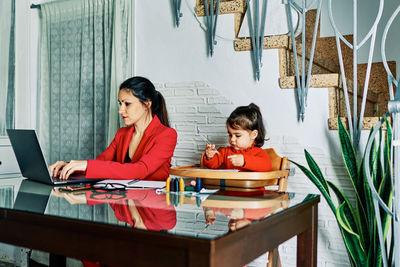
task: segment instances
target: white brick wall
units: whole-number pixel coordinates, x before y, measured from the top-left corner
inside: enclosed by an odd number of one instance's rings
[[[220,95],[218,90],[210,87],[203,82],[182,82],[180,83],[173,83],[157,84],[156,87],[162,93],[166,100],[171,126],[177,130],[178,134],[178,141],[173,160],[173,165],[179,166],[199,163],[200,156],[204,151],[206,143],[201,136],[197,135],[198,130],[211,142],[215,143],[220,146],[227,145],[227,136],[225,123],[226,119],[226,115],[222,114],[218,108],[223,104],[231,104],[230,100]]]
[[[199,163],[200,156],[204,151],[205,141],[195,133],[199,130],[211,142],[221,146],[227,145],[227,134],[225,124],[227,114],[220,113],[220,107],[227,104],[232,111],[235,107],[227,97],[221,96],[218,90],[210,87],[203,82],[178,82],[174,83],[157,84],[158,89],[163,93],[167,103],[171,125],[178,131],[178,141],[172,162],[174,166],[181,166]],[[351,193],[352,188],[343,165],[332,164],[337,161],[324,154],[321,149],[314,147],[305,148],[295,136],[289,135],[285,136],[270,136],[264,147],[272,147],[280,154],[305,166],[304,149],[310,152],[321,168],[325,178],[332,181],[343,189],[346,194]],[[339,266],[349,266],[348,257],[335,218],[325,201],[322,197],[319,207],[318,256],[318,266],[324,267]],[[197,220],[195,225],[185,221],[186,216],[191,215],[186,211],[189,207],[185,206],[176,207],[180,223],[172,230],[184,234],[193,235],[192,229],[204,229],[204,214],[200,207],[197,211]],[[297,192],[320,193],[317,189],[297,167],[296,174],[289,179],[288,191]],[[281,259],[283,266],[296,266],[295,252],[296,248],[296,238],[293,238],[280,246]],[[219,214],[215,225],[209,227],[199,234],[206,236],[213,233],[220,233],[226,231],[226,218]],[[264,255],[247,266],[265,266],[266,257]]]

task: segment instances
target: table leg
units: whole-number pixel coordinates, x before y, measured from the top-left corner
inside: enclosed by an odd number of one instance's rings
[[[274,249],[268,252],[268,260],[267,267],[281,267],[280,257],[279,253],[279,249],[278,248],[274,248]]]
[[[49,267],[66,267],[66,258],[65,256],[57,255],[50,253],[49,262]]]
[[[297,266],[316,267],[317,265],[317,248],[318,226],[318,206],[312,206],[311,215],[311,223],[310,227],[301,233],[297,237]]]

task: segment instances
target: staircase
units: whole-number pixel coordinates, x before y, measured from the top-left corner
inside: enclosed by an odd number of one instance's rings
[[[329,129],[334,130],[338,129],[337,118],[338,114],[342,121],[347,125],[347,116],[343,88],[343,79],[340,73],[339,62],[337,53],[335,37],[320,37],[320,28],[318,24],[318,30],[312,71],[312,75],[310,79],[310,88],[328,88],[329,92],[329,117],[328,121]],[[371,71],[362,129],[368,130],[375,126],[379,119],[378,115],[381,116],[387,112],[387,102],[389,99],[387,75],[382,62],[371,64]],[[291,89],[296,88],[296,81],[292,43],[290,36],[286,35],[264,36],[263,49],[279,49],[279,59],[280,87],[283,89]],[[246,11],[246,0],[221,0],[219,10],[219,14],[235,13],[235,36],[237,37]],[[353,68],[352,64],[353,56],[352,50],[345,45],[341,44],[342,53],[350,104],[352,105],[353,99]],[[307,13],[306,28],[306,58],[309,58],[312,37],[316,15],[316,11],[312,10]],[[357,68],[358,78],[358,112],[360,111],[362,98],[363,89],[367,64],[359,64]],[[234,42],[234,47],[235,51],[248,51],[252,49],[251,38],[236,38]],[[205,16],[204,0],[196,0],[196,16]],[[296,39],[296,45],[298,56],[298,61],[301,62],[301,34]],[[393,74],[396,73],[395,61],[392,61],[387,63]],[[348,35],[344,37],[352,44],[352,35]],[[308,61],[305,67],[308,68]],[[301,72],[301,65],[298,70]]]

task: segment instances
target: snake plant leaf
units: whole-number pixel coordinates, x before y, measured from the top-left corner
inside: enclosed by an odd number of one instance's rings
[[[386,132],[386,136],[384,144],[384,152],[383,156],[384,168],[384,178],[378,192],[380,196],[389,208],[391,208],[393,197],[392,179],[391,156],[391,149],[392,129],[390,124],[386,116],[384,116],[385,123],[387,128]],[[382,225],[383,229],[384,239],[386,239],[389,227],[390,227],[390,218],[389,214],[385,213],[382,219]]]
[[[373,232],[373,224],[375,221],[375,217],[373,201],[372,193],[371,193],[368,182],[367,181],[367,177],[365,171],[365,164],[369,164],[370,170],[370,174],[373,180],[374,175],[373,172],[375,159],[377,155],[375,138],[372,143],[371,150],[370,149],[369,162],[367,163],[365,162],[366,156],[366,150],[364,153],[360,170],[360,175],[359,179],[361,179],[364,183],[364,199],[365,211],[366,221],[365,223],[367,224],[366,228],[368,228],[368,232],[371,233]],[[373,130],[372,128],[370,131],[369,138],[371,137]],[[366,246],[369,246],[369,242],[366,242]]]
[[[385,143],[384,152],[385,158],[384,162],[389,164],[385,164],[384,168],[386,173],[391,171],[390,165],[391,159],[391,150],[392,132],[392,128],[386,116],[384,116],[385,123],[387,128],[386,133]]]
[[[340,119],[338,119],[338,131],[339,139],[341,146],[341,150],[345,165],[352,182],[355,190],[357,190],[358,189],[357,184],[358,177],[357,160],[355,151],[350,138],[349,134],[345,128],[344,127]]]
[[[352,181],[356,186],[358,172],[357,165],[357,159],[355,151],[350,138],[349,133],[348,133],[340,119],[338,119],[338,125],[339,125],[338,129],[339,139],[341,146],[342,155],[348,172]]]
[[[381,198],[388,207],[391,208],[392,202],[393,192],[391,184],[391,177],[390,173],[387,173],[382,181],[382,182],[378,191],[378,195],[379,194]],[[382,220],[382,224],[384,239],[386,239],[387,234],[390,224],[390,215],[386,213],[381,213]]]
[[[354,209],[351,204],[347,197],[336,185],[329,181],[327,181],[328,185],[331,187],[338,199],[339,203],[339,205],[343,205],[343,210],[347,224],[350,227],[351,231],[357,233],[357,235],[360,235],[360,233],[364,234],[360,223],[360,219],[358,215],[355,213]],[[361,235],[362,243],[364,243],[364,240],[368,238],[367,234],[364,238],[364,235]]]
[[[383,266],[382,265],[382,259],[381,255],[382,255],[377,229],[377,224],[375,221],[374,225],[374,229],[372,242],[374,246],[373,247],[373,252],[374,252],[370,262],[370,266],[379,267]]]
[[[379,129],[378,150],[378,154],[376,158],[377,159],[376,164],[376,174],[374,182],[375,182],[375,188],[379,188],[380,185],[383,179],[384,173],[384,169],[382,163],[382,158],[379,156],[383,154],[382,149],[383,151],[382,142],[382,136],[383,136],[382,132],[382,128]]]
[[[375,160],[378,154],[376,152],[376,141],[374,138],[371,147],[369,158],[369,166],[371,171],[375,168],[374,167]],[[370,139],[373,131],[373,128],[371,128],[368,139]],[[363,157],[364,160],[365,156],[366,150]],[[371,177],[373,178],[373,176],[371,172]]]
[[[338,208],[336,212],[336,217],[340,226],[342,227],[343,231],[342,230],[342,235],[345,241],[345,244],[349,253],[351,257],[357,265],[358,266],[366,266],[367,260],[367,256],[361,242],[360,237],[360,236],[350,230],[345,220],[346,216],[344,211],[345,203],[342,203]]]
[[[365,190],[364,192],[365,198],[365,207],[366,215],[365,213],[366,218],[365,220],[361,220],[361,224],[364,229],[370,233],[370,234],[374,232],[374,223],[376,223],[375,216],[372,193],[369,188],[365,172],[365,168],[364,167],[366,163],[365,162],[365,157],[364,157],[362,162],[360,180],[361,178],[364,182],[364,186]],[[371,238],[370,238],[366,240],[365,244],[368,248],[370,246],[370,242]],[[370,156],[370,161],[373,159]]]
[[[305,167],[291,160],[288,160],[297,166],[298,167],[299,167],[302,172],[315,184],[326,200],[328,204],[334,213],[336,213],[336,208],[329,194],[325,189],[325,188],[320,180],[310,171]]]
[[[329,188],[323,175],[319,167],[311,155],[307,150],[304,150],[305,156],[307,162],[311,172],[317,177],[323,186],[326,191],[327,191],[328,195],[330,195]]]
[[[349,209],[346,207],[348,203],[344,202],[343,203],[339,205],[336,211],[336,216],[340,226],[341,227],[346,231],[351,234],[355,236],[359,241],[360,239],[360,235],[352,229],[352,226],[350,225],[349,218],[351,218],[352,217],[347,215],[350,215],[344,210]]]
[[[364,181],[358,178],[358,167],[356,154],[350,138],[349,134],[343,125],[343,124],[338,116],[338,131],[339,139],[341,146],[341,150],[345,165],[350,178],[350,180],[353,186],[356,197],[361,209],[365,209],[364,205]]]

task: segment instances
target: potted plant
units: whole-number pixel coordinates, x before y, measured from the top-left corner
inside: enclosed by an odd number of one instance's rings
[[[305,157],[309,168],[292,161],[317,187],[327,202],[335,216],[345,244],[349,257],[352,266],[382,266],[382,257],[378,234],[372,195],[366,179],[364,164],[369,164],[372,179],[375,187],[381,197],[386,204],[391,208],[392,194],[391,167],[391,126],[385,118],[387,129],[385,136],[380,128],[379,139],[374,141],[370,154],[370,158],[369,162],[365,162],[365,151],[362,156],[361,163],[358,162],[357,155],[351,141],[349,134],[343,125],[340,119],[338,118],[339,127],[338,132],[340,142],[341,152],[347,171],[349,178],[354,189],[355,199],[355,206],[350,202],[348,197],[333,183],[325,179],[318,165],[310,154],[305,149]],[[391,222],[391,217],[387,214],[381,212],[382,227],[385,241]],[[391,242],[391,246],[389,254],[389,263],[393,254],[393,242]],[[337,203],[334,203],[331,193],[332,192],[337,196]]]

